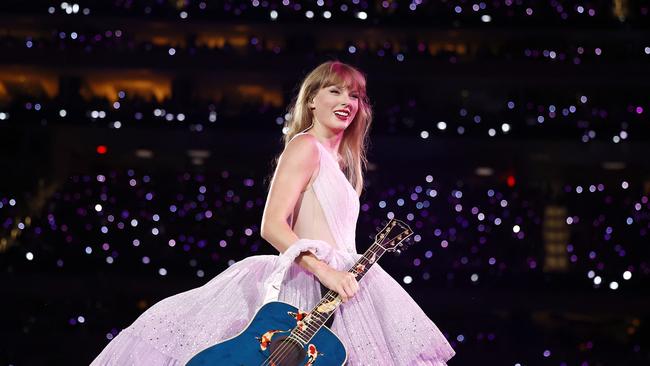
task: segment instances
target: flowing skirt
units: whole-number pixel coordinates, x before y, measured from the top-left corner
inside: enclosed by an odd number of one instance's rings
[[[234,264],[202,286],[161,300],[143,313],[133,324],[119,333],[94,360],[92,365],[161,365],[182,366],[195,354],[212,345],[236,335],[246,327],[258,308],[263,304],[266,278],[276,270],[280,256],[259,255],[249,257]],[[337,311],[331,328],[344,344],[348,353],[348,365],[428,365],[443,366],[455,353],[444,336],[402,287],[376,263],[360,282],[360,289],[351,300],[341,305]],[[293,262],[284,275],[278,299],[302,310],[310,310],[321,298],[320,284],[311,273]],[[337,269],[347,269],[355,260],[350,258],[340,259]]]

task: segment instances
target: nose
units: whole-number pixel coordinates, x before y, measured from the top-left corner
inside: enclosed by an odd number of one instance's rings
[[[347,105],[351,104],[351,102],[353,99],[354,98],[350,94],[346,92],[344,95],[345,95],[345,100],[344,104]]]

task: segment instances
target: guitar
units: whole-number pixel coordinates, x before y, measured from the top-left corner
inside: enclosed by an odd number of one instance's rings
[[[329,290],[311,311],[304,312],[289,304],[277,301],[266,303],[258,310],[246,328],[234,337],[207,348],[193,356],[185,366],[253,366],[262,365],[285,366],[314,366],[318,358],[318,366],[341,366],[347,361],[347,354],[344,346],[340,340],[329,328],[324,325],[341,303],[341,299],[336,292]],[[358,282],[375,262],[386,252],[399,252],[413,233],[409,226],[402,221],[392,219],[374,237],[374,242],[358,261],[347,271],[354,274]]]

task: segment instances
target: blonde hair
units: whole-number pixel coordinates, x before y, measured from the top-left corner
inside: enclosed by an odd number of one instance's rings
[[[295,135],[311,127],[313,120],[313,113],[308,105],[309,101],[314,98],[320,89],[333,85],[344,87],[359,93],[359,107],[355,118],[345,130],[339,147],[342,158],[343,172],[358,194],[362,192],[364,180],[363,176],[367,166],[367,158],[368,136],[372,119],[372,110],[366,92],[366,80],[364,75],[357,69],[350,65],[337,61],[328,61],[318,66],[308,74],[302,82],[297,95],[293,100],[288,109],[289,117],[285,124],[286,133],[283,138],[285,147]]]

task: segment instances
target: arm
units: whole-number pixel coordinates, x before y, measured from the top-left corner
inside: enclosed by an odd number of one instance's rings
[[[288,247],[299,239],[290,227],[287,221],[293,210],[301,193],[307,185],[319,163],[319,151],[313,136],[309,135],[302,135],[293,139],[287,146],[281,155],[271,183],[262,218],[261,229],[261,236],[272,245],[282,254]],[[319,260],[312,254],[308,252],[301,255],[297,261],[302,267],[313,273],[323,270],[327,265]]]
[[[299,239],[287,222],[288,218],[292,213],[300,195],[309,182],[319,163],[319,151],[313,136],[309,135],[300,135],[292,140],[281,155],[271,183],[262,218],[261,229],[261,236],[282,253]],[[310,251],[301,254],[296,260],[299,265],[315,275],[324,286],[338,292],[345,302],[358,288],[354,275],[334,269],[318,259]]]

